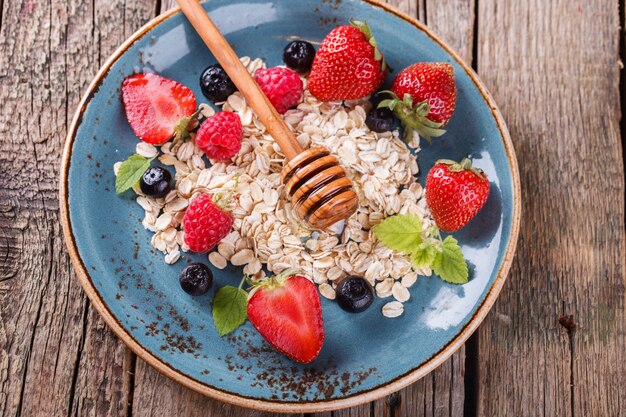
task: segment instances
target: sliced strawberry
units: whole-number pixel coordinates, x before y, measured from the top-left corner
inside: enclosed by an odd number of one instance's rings
[[[297,362],[308,363],[317,357],[322,347],[324,340],[324,329],[320,299],[316,286],[305,277],[298,275],[292,275],[288,272],[265,280],[252,291],[248,303],[247,310],[250,321],[265,339],[276,349]]]
[[[122,84],[122,96],[128,120],[135,134],[144,142],[159,145],[164,143],[175,136],[183,139],[188,135],[187,127],[196,109],[196,100],[192,91],[185,86],[175,81],[150,73],[139,73],[127,77]]]

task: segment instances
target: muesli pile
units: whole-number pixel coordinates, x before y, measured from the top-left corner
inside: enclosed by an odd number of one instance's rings
[[[193,92],[181,84],[154,74],[135,74],[123,81],[122,94],[128,120],[140,140],[134,155],[114,166],[118,194],[132,187],[137,195],[136,201],[145,211],[143,226],[152,232],[151,245],[163,253],[166,264],[178,262],[182,252],[208,252],[208,261],[217,269],[240,265],[251,291],[232,286],[221,287],[213,302],[214,323],[220,336],[234,330],[248,317],[260,333],[279,350],[296,361],[308,362],[316,357],[323,342],[320,299],[307,287],[313,281],[324,298],[337,301],[346,312],[366,311],[375,296],[390,299],[381,309],[385,317],[399,317],[410,297],[409,289],[420,276],[430,276],[433,271],[448,283],[467,283],[467,267],[457,242],[451,235],[443,239],[439,231],[459,230],[478,212],[486,200],[490,186],[484,174],[466,161],[439,161],[429,173],[425,191],[417,180],[419,169],[414,152],[419,151],[420,136],[428,140],[441,134],[454,109],[455,95],[453,70],[449,64],[417,63],[397,73],[390,91],[376,93],[388,69],[368,27],[360,21],[332,30],[316,52],[309,42],[293,41],[284,49],[286,67],[267,68],[261,59],[240,58],[304,148],[323,146],[339,159],[359,196],[357,213],[327,230],[312,230],[296,216],[279,177],[286,158],[220,65],[211,65],[201,76],[201,89],[207,98],[223,108],[218,113],[205,103],[197,106]],[[203,263],[188,264],[180,276],[181,287],[193,296],[206,293],[212,282],[212,270]],[[300,340],[285,341],[275,335],[291,327],[301,329],[306,321]],[[396,120],[404,126],[404,141],[400,138]],[[310,347],[310,337],[320,340],[319,346]]]

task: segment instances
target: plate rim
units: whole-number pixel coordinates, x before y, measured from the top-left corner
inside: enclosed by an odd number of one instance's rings
[[[404,20],[427,35],[451,56],[468,75],[489,106],[500,132],[511,172],[513,204],[510,235],[499,270],[484,299],[468,322],[454,338],[421,365],[385,383],[365,391],[336,399],[298,402],[282,402],[248,397],[228,392],[201,382],[179,371],[150,352],[127,331],[112,313],[93,284],[90,275],[79,254],[71,227],[67,184],[73,144],[86,107],[112,66],[130,47],[150,30],[181,11],[176,7],[152,19],[129,37],[109,56],[90,83],[77,108],[68,131],[61,161],[59,194],[61,226],[66,247],[80,283],[94,308],[117,337],[139,357],[161,373],[186,387],[206,396],[235,405],[264,411],[288,413],[306,413],[327,411],[350,407],[376,400],[412,384],[432,371],[455,353],[483,321],[491,309],[501,290],[511,267],[517,245],[521,214],[521,187],[516,154],[506,124],[494,100],[477,75],[452,48],[437,35],[415,19],[378,0],[360,0]]]

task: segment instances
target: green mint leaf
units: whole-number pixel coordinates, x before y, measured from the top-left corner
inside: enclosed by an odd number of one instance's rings
[[[240,288],[229,286],[223,286],[216,294],[213,303],[213,319],[219,335],[223,336],[231,332],[244,323],[247,318],[247,292]]]
[[[390,216],[374,227],[373,232],[378,239],[386,246],[391,249],[400,252],[409,254],[415,252],[423,240],[422,223],[421,219],[417,215],[409,214]]]
[[[414,268],[418,269],[429,266],[433,263],[438,252],[435,246],[430,243],[424,242],[418,246],[417,250],[411,254],[411,262]]]
[[[431,266],[434,272],[443,280],[450,283],[459,284],[463,284],[468,282],[468,268],[460,247],[459,248],[458,241],[451,236],[448,236],[442,243],[440,250],[437,253]]]
[[[127,190],[135,185],[150,166],[152,159],[147,159],[135,153],[122,163],[118,172],[116,179],[116,193],[119,194]]]

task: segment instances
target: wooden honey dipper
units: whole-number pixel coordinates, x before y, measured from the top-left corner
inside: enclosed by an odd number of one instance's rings
[[[346,219],[354,213],[358,206],[358,197],[353,189],[353,185],[338,161],[326,148],[316,147],[304,150],[271,103],[241,62],[239,58],[197,0],[176,0],[182,11],[241,93],[282,150],[288,160],[283,169],[281,175],[287,195],[291,198],[292,204],[299,217],[315,229],[324,229],[341,220]]]

